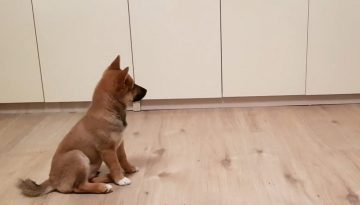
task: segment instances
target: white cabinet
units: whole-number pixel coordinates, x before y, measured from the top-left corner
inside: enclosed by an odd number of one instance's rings
[[[339,94],[360,93],[360,1],[356,0],[312,0],[310,3],[309,36],[308,64],[307,87],[307,94]]]
[[[0,103],[23,102],[43,102],[90,101],[95,86],[105,69],[119,53],[123,67],[129,66],[137,83],[148,89],[147,99],[221,98],[225,97],[293,95],[341,94],[360,93],[360,0],[310,0],[273,0],[114,0],[104,1],[88,0],[34,0],[30,1],[10,0],[1,0],[0,5],[0,21],[1,27],[0,50]]]
[[[39,47],[40,59],[42,69],[45,97],[45,102],[66,101],[86,101],[91,100],[92,92],[102,73],[117,55],[121,54],[122,66],[132,66],[131,53],[131,47],[129,25],[127,0],[111,0],[107,1],[87,0],[80,0],[76,1],[68,0],[33,0]]]
[[[222,0],[222,28],[223,50],[223,89],[224,97],[245,96],[291,95],[301,95],[305,93],[306,54],[307,36],[308,4],[308,0]]]
[[[165,99],[188,98],[206,98],[221,97],[221,60],[220,37],[220,7],[219,0],[130,0],[130,14],[133,44],[133,50],[135,77],[136,82],[148,89],[147,99]]]
[[[36,40],[32,10],[31,1],[13,0],[0,0],[0,23],[1,27],[0,36],[0,103],[25,102],[42,102],[43,100],[40,71],[37,53]]]

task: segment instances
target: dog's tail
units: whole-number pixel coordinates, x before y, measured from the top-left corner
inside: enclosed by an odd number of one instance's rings
[[[40,196],[48,193],[55,190],[51,185],[49,180],[48,179],[46,180],[42,183],[40,185],[35,183],[34,181],[30,179],[26,179],[24,180],[20,179],[18,182],[17,186],[22,192],[25,196],[34,197]]]

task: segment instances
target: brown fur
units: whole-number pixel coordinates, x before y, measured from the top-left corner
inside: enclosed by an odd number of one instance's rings
[[[22,191],[22,192],[24,195],[33,197],[42,195],[43,194],[47,193],[47,187],[49,187],[49,180],[44,181],[43,183],[39,185],[37,184],[33,181],[29,179],[24,179],[26,180],[19,180],[18,186]],[[49,191],[51,191],[50,189]]]
[[[127,173],[132,173],[138,170],[127,161],[122,134],[127,125],[126,118],[126,108],[131,102],[140,100],[146,95],[146,89],[135,84],[133,79],[128,74],[128,68],[120,70],[120,59],[119,55],[105,71],[93,94],[92,104],[83,118],[72,128],[59,145],[52,161],[49,179],[39,185],[29,179],[19,181],[18,187],[21,189],[23,194],[29,196],[39,196],[54,190],[64,193],[75,192],[81,193],[85,192],[90,193],[107,193],[109,190],[105,183],[110,181],[116,183],[125,178],[121,168]],[[108,177],[96,177],[99,169],[103,160],[110,170]]]

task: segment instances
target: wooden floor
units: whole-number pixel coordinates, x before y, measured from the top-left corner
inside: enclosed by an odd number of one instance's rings
[[[240,205],[270,205],[294,204],[303,205],[318,204],[331,205],[360,204],[359,196],[360,192],[360,105],[339,105],[333,106],[221,109],[154,111],[134,113],[130,112],[128,116],[129,126],[127,131],[126,146],[130,160],[140,168],[140,172],[130,176],[133,183],[126,187],[116,187],[113,193],[105,195],[60,194],[55,192],[43,197],[29,198],[21,196],[15,185],[17,178],[29,177],[39,182],[47,178],[51,159],[59,141],[82,115],[81,113],[63,113],[0,115],[0,205],[20,204],[85,205],[99,204],[150,205],[211,205],[229,204]],[[103,174],[108,171],[102,167]]]

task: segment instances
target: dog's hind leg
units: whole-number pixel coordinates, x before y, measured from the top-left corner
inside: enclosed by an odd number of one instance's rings
[[[102,183],[90,183],[88,182],[90,174],[90,161],[84,153],[79,150],[74,150],[64,153],[57,157],[55,162],[52,167],[50,178],[54,183],[56,188],[59,192],[66,193],[74,192],[81,193],[108,193],[112,191],[112,186]]]
[[[62,153],[54,157],[50,173],[50,180],[53,186],[60,192],[64,193],[68,193],[73,192],[74,187],[87,181],[89,176],[90,168],[90,161],[84,153],[79,150],[73,150],[68,152]]]
[[[96,177],[100,174],[99,168],[101,167],[102,161],[98,161],[97,163],[91,164],[90,165],[90,169],[89,180],[90,180]]]
[[[79,193],[95,193],[99,194],[108,193],[112,192],[112,187],[110,184],[100,183],[92,183],[86,182],[82,184],[81,184],[74,189],[74,192]]]

